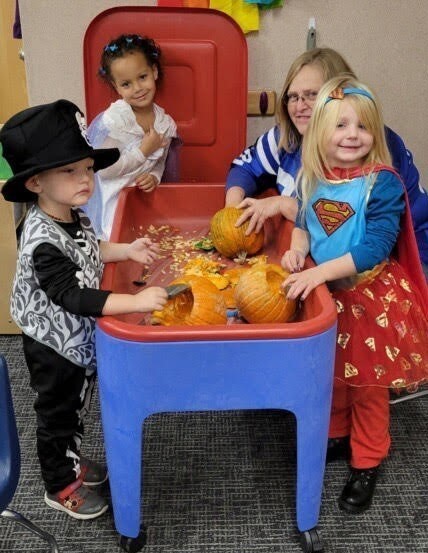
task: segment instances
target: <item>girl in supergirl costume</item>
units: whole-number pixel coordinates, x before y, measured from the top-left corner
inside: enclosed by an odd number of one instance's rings
[[[345,74],[330,80],[320,90],[309,127],[303,141],[302,168],[299,179],[299,211],[289,250],[284,253],[281,264],[291,273],[283,283],[288,297],[305,299],[317,285],[327,282],[337,306],[338,324],[334,382],[327,462],[342,458],[349,459],[351,468],[350,475],[339,499],[340,507],[352,513],[362,512],[371,506],[379,466],[388,453],[390,445],[389,422],[389,388],[413,387],[428,380],[428,298],[427,287],[420,263],[405,190],[391,163],[386,143],[380,106],[374,95],[367,87]],[[316,263],[315,267],[303,270],[305,257],[310,253]]]

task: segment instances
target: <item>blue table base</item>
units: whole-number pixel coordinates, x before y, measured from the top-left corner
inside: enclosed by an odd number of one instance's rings
[[[324,472],[331,399],[336,330],[334,326],[323,333],[299,339],[164,342],[135,342],[112,337],[98,327],[96,333],[101,412],[115,523],[118,532],[124,536],[137,537],[140,530],[143,425],[145,418],[155,413],[191,411],[260,409],[282,409],[290,411],[295,415],[297,423],[297,466],[296,515],[298,529],[302,532],[314,528],[318,522]]]

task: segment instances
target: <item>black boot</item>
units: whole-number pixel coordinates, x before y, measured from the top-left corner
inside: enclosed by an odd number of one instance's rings
[[[351,471],[347,482],[339,499],[339,506],[346,511],[353,513],[360,513],[370,508],[375,488],[378,471],[378,466],[367,469],[356,469],[351,467]]]
[[[329,438],[328,441],[326,459],[326,463],[333,462],[337,460],[349,460],[351,456],[350,441],[349,435],[344,437],[336,438]]]

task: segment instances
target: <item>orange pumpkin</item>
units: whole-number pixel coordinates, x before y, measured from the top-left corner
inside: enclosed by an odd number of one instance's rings
[[[251,255],[256,253],[263,247],[264,241],[264,233],[263,228],[259,233],[252,232],[249,236],[244,235],[248,227],[248,221],[244,222],[240,227],[235,227],[235,223],[244,211],[233,207],[225,207],[217,212],[211,219],[210,230],[210,237],[217,251],[228,258],[232,258],[243,253]]]
[[[214,284],[206,278],[194,275],[183,275],[172,282],[171,284],[186,283],[190,284],[190,289],[168,300],[167,303],[162,311],[153,311],[151,320],[152,324],[158,324],[167,326],[174,325],[211,325],[226,324],[227,320],[226,307],[222,294]]]
[[[226,303],[226,307],[229,309],[236,308],[235,291],[235,287],[239,279],[243,272],[248,269],[248,266],[241,266],[239,267],[234,267],[225,271],[223,275],[228,281],[229,283],[227,287],[221,290],[223,296]]]
[[[296,301],[287,299],[283,290],[280,285],[289,274],[278,265],[274,264],[256,264],[242,274],[235,288],[235,294],[236,306],[244,319],[251,323],[263,323],[286,322],[294,315],[297,305]]]
[[[223,266],[221,263],[199,256],[196,258],[190,259],[186,265],[183,271],[185,275],[191,274],[204,277],[211,281],[219,290],[223,290],[228,286],[229,282],[220,272]]]

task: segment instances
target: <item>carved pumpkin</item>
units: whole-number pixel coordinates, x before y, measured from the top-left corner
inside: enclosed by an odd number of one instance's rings
[[[168,300],[167,303],[162,311],[153,311],[151,320],[152,324],[159,324],[167,326],[174,325],[184,325],[188,326],[197,325],[211,325],[226,324],[227,320],[226,307],[223,297],[215,285],[209,280],[203,277],[192,275],[183,275],[172,282],[171,284],[186,283],[190,284],[190,289]]]
[[[223,296],[226,303],[226,307],[229,309],[236,308],[235,289],[236,285],[242,273],[248,269],[248,266],[242,266],[240,267],[234,267],[225,271],[223,275],[228,281],[228,286],[221,290]]]
[[[282,269],[279,265],[273,264],[256,264],[242,274],[235,288],[235,294],[236,306],[244,319],[251,323],[262,323],[287,322],[295,313],[297,304],[296,301],[287,299],[281,285],[288,273]]]
[[[224,266],[220,263],[203,257],[198,257],[189,260],[183,271],[185,275],[194,275],[201,276],[209,280],[220,290],[225,289],[229,284],[229,280],[223,276],[220,272]]]
[[[211,219],[210,230],[211,239],[217,251],[228,258],[232,258],[243,253],[248,254],[255,254],[263,247],[264,241],[264,233],[263,229],[258,233],[254,232],[247,236],[245,235],[248,225],[248,221],[244,222],[240,227],[235,227],[235,223],[244,210],[241,210],[234,207],[225,207],[217,212]]]

